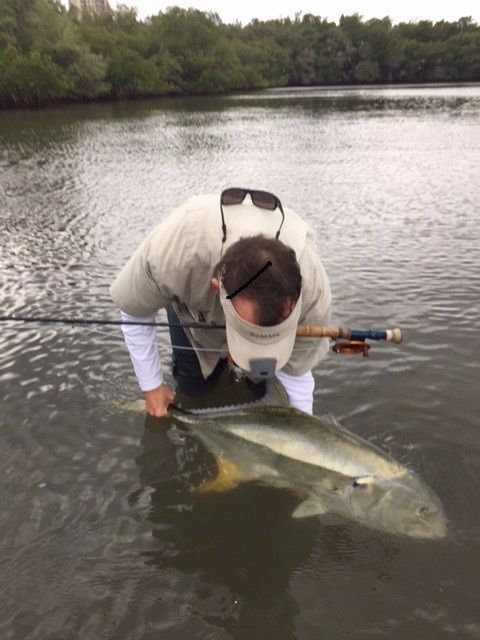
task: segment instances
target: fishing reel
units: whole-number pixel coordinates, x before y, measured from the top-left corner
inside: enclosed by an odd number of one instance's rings
[[[369,351],[371,346],[363,340],[350,340],[341,342],[335,344],[331,349],[337,354],[347,356],[354,355],[362,353],[364,357],[369,357]]]
[[[369,351],[371,347],[366,341],[367,338],[374,341],[384,340],[398,344],[402,342],[403,338],[403,334],[400,328],[384,330],[369,330],[365,331],[359,330],[351,330],[347,327],[343,327],[335,330],[336,335],[329,334],[333,339],[346,338],[346,340],[337,343],[331,348],[336,354],[347,356],[361,354],[365,357],[369,357]]]

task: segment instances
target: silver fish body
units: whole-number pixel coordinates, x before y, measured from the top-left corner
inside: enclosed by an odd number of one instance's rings
[[[306,498],[293,513],[293,517],[306,517],[330,513],[377,530],[419,538],[443,538],[446,534],[446,522],[441,503],[437,496],[419,477],[375,446],[344,429],[334,421],[310,416],[288,406],[264,406],[260,404],[237,409],[188,412],[172,407],[170,413],[172,419],[179,426],[186,427],[220,460],[227,460],[235,472],[235,485],[242,481],[253,481],[275,487],[291,489]]]

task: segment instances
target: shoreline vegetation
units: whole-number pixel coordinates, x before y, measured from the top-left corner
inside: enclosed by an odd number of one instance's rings
[[[211,95],[274,87],[436,83],[480,81],[480,26],[467,16],[455,21],[425,21],[393,24],[388,17],[365,21],[357,14],[341,17],[338,24],[310,14],[268,21],[254,20],[248,24],[224,24],[216,14],[174,7],[142,21],[137,18],[136,11],[125,6],[96,15],[66,8],[57,0],[0,0],[0,108],[38,107],[65,103],[147,97]]]

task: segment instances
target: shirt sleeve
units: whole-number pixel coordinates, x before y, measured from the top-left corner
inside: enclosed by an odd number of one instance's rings
[[[159,224],[136,250],[117,276],[110,288],[110,294],[117,307],[122,311],[134,317],[144,317],[152,315],[169,304],[175,296],[185,300],[185,288],[188,284],[193,265],[191,241],[191,228],[195,221],[184,206],[180,206]]]
[[[149,259],[151,237],[149,237],[137,249],[119,273],[110,288],[110,294],[114,302],[119,309],[127,314],[137,318],[150,316],[169,303],[169,299],[163,294],[153,276]]]
[[[305,250],[299,261],[302,268],[302,295],[304,308],[299,323],[303,325],[326,326],[330,325],[332,296],[327,274],[318,256],[313,238],[309,238]],[[330,338],[318,338],[296,337],[293,350],[289,360],[281,371],[292,376],[301,376],[312,370],[327,354],[329,350]]]
[[[309,414],[313,414],[313,401],[314,379],[311,371],[299,376],[295,376],[289,375],[282,371],[278,371],[276,375],[286,390],[290,400],[291,406]]]
[[[135,372],[141,391],[148,391],[156,388],[163,383],[163,377],[159,355],[156,343],[156,326],[151,326],[128,324],[122,324],[122,329],[125,341]],[[154,322],[156,318],[156,314],[144,317],[133,317],[121,311],[121,317],[122,321],[136,322]]]

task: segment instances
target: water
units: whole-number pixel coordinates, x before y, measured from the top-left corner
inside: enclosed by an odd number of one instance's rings
[[[401,346],[376,345],[369,360],[331,355],[316,370],[315,412],[333,412],[347,428],[381,446],[418,473],[441,497],[451,526],[447,540],[423,542],[381,534],[350,523],[322,526],[316,519],[296,520],[289,517],[298,500],[285,492],[247,485],[225,495],[193,497],[188,490],[215,467],[210,455],[192,440],[179,441],[138,414],[118,411],[109,401],[136,397],[136,382],[118,329],[2,325],[0,329],[0,547],[2,608],[0,634],[1,639],[300,638],[480,638],[480,464],[479,415],[480,230],[479,215],[480,87],[443,87],[322,90],[283,90],[226,98],[146,101],[0,113],[0,313],[117,317],[107,292],[111,280],[147,232],[175,206],[192,194],[243,184],[271,190],[317,229],[319,254],[332,282],[335,322],[360,328],[402,326],[407,339]],[[160,349],[168,369],[168,338],[162,337]]]

